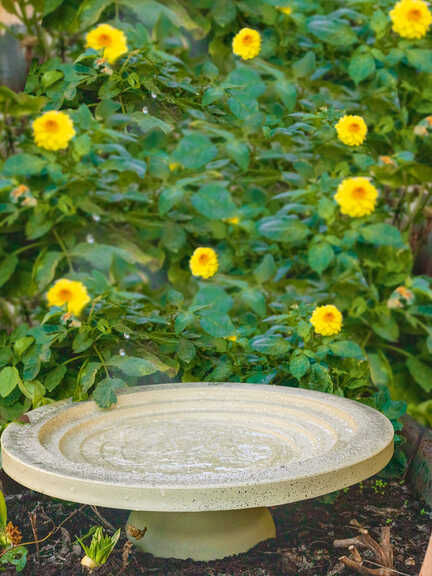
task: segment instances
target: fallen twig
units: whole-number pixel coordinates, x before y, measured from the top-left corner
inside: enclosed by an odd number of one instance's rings
[[[339,548],[344,547],[348,547],[351,553],[350,557],[344,556],[339,559],[344,565],[354,570],[360,574],[368,576],[393,576],[391,575],[398,572],[393,569],[393,551],[390,540],[390,527],[386,526],[381,529],[381,536],[379,544],[375,539],[371,537],[366,529],[362,528],[358,528],[360,535],[351,538],[334,541],[334,547]],[[363,560],[358,548],[369,549],[374,553],[377,563],[372,563],[378,568],[369,568],[363,564],[368,561]]]
[[[0,558],[5,554],[16,548],[24,546],[37,545],[47,540],[52,536],[67,522],[74,516],[81,511],[88,505],[84,504],[74,511],[56,527],[51,530],[46,536],[40,539],[26,542],[22,542],[18,545],[15,545],[4,550],[0,552]]]
[[[115,532],[116,529],[115,528],[106,518],[104,518],[95,505],[91,505],[91,508],[92,510],[98,518],[105,526],[107,528]]]

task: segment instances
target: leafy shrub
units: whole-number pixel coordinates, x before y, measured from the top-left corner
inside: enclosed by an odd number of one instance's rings
[[[414,407],[432,397],[432,290],[430,278],[412,275],[415,258],[431,227],[431,87],[432,55],[429,38],[404,39],[391,30],[390,2],[323,0],[292,0],[284,13],[273,0],[160,2],[63,1],[45,2],[41,34],[50,33],[53,42],[43,44],[39,53],[56,52],[43,62],[33,61],[24,95],[1,91],[5,145],[1,177],[0,278],[1,292],[0,407],[3,424],[30,408],[69,396],[79,401],[92,396],[103,408],[115,403],[118,388],[144,381],[238,381],[298,386],[344,395],[376,406],[395,421],[405,410],[404,400]],[[62,151],[45,150],[34,143],[31,122],[45,110],[61,109],[71,117],[76,134]],[[129,51],[110,64],[93,48],[85,48],[85,35],[100,19],[125,32]],[[362,216],[351,217],[334,199],[340,183],[354,177],[365,177],[379,194]],[[67,313],[64,307],[47,307],[46,293],[60,277],[83,283],[91,300],[79,317]],[[260,56],[244,61],[232,55],[232,38],[245,25],[261,33]],[[342,331],[325,336],[316,333],[309,319],[320,305],[334,305],[343,315]],[[367,125],[367,137],[359,146],[343,144],[334,127],[344,115],[359,115]],[[192,277],[188,261],[198,247],[213,248],[218,259],[218,273],[205,279]]]

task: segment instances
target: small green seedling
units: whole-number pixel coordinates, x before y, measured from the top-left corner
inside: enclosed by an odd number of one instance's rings
[[[103,528],[94,526],[90,530],[85,536],[77,539],[86,554],[81,561],[82,565],[92,571],[106,563],[120,536],[120,529],[117,530],[114,535],[110,536],[104,533]],[[91,537],[90,545],[87,546],[84,541],[90,538]]]

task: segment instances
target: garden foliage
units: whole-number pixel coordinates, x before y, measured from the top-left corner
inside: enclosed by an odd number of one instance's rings
[[[405,411],[405,400],[413,411],[432,422],[432,288],[430,277],[413,275],[414,263],[431,227],[432,81],[432,40],[403,38],[393,31],[389,13],[395,2],[364,0],[219,0],[157,1],[103,0],[37,0],[27,32],[40,37],[23,95],[0,88],[4,142],[0,186],[0,284],[1,288],[0,411],[3,425],[30,409],[61,398],[94,399],[103,407],[112,406],[121,387],[147,381],[236,381],[305,387],[357,399],[377,407],[394,420]],[[72,119],[75,134],[65,149],[47,150],[33,140],[32,122],[46,110],[62,110]],[[344,215],[334,197],[342,181],[355,177],[366,177],[379,196],[366,216]],[[125,32],[128,51],[109,64],[96,49],[86,47],[85,35],[101,21]],[[90,300],[79,315],[68,314],[65,307],[48,306],[46,294],[59,278],[84,284]],[[343,314],[342,330],[327,336],[316,333],[310,321],[315,307],[333,305]],[[367,136],[359,146],[344,145],[334,127],[344,115],[358,115],[366,122]],[[260,33],[260,54],[247,60],[232,54],[232,39],[245,26]],[[188,262],[198,247],[212,248],[217,256],[218,271],[207,278],[193,276]]]

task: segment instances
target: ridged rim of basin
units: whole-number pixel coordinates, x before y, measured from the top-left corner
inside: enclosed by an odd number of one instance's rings
[[[92,401],[77,403],[65,401],[42,407],[28,413],[30,424],[10,424],[1,437],[3,468],[13,479],[34,490],[66,500],[116,508],[153,511],[189,511],[224,510],[276,505],[314,497],[346,487],[375,474],[387,464],[393,453],[393,426],[385,416],[368,406],[343,398],[314,391],[280,386],[227,383],[181,383],[129,388],[120,394],[116,406],[109,410],[102,410]],[[207,474],[193,474],[186,465],[178,474],[166,475],[157,472],[157,455],[146,466],[155,470],[153,476],[137,458],[136,469],[132,469],[135,447],[127,442],[127,428],[121,450],[130,451],[128,469],[117,471],[109,459],[101,465],[88,462],[81,452],[91,450],[92,435],[88,431],[96,430],[96,437],[127,424],[126,412],[139,427],[145,418],[157,418],[155,428],[163,434],[165,418],[175,433],[177,421],[180,432],[189,429],[193,441],[193,425],[212,431],[214,420],[220,438],[224,440],[224,428],[232,434],[231,447],[238,455],[237,438],[240,445],[242,433],[256,434],[257,450],[263,440],[264,454],[255,464],[254,435],[245,453],[240,452],[241,466],[232,472],[212,470]],[[301,444],[310,442],[313,457],[289,457],[291,436]],[[96,460],[105,449],[109,455],[116,443],[104,440],[94,445],[99,449]],[[170,451],[162,443],[159,456],[169,465]],[[214,452],[216,460],[218,446],[208,445],[206,456]],[[105,423],[114,423],[114,428],[104,427]],[[83,450],[78,443],[83,438]],[[151,439],[151,428],[146,440]]]

